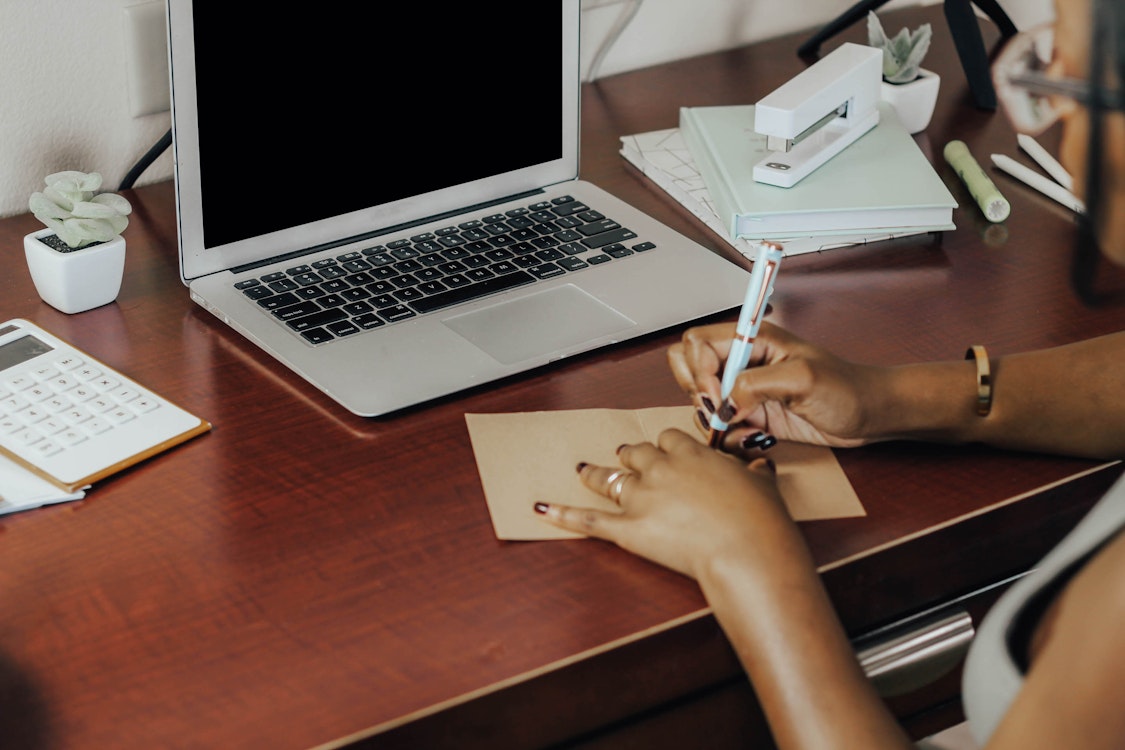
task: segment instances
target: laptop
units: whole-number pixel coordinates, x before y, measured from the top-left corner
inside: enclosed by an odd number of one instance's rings
[[[355,415],[378,416],[738,306],[747,284],[747,272],[578,176],[580,124],[579,0],[492,5],[411,3],[386,11],[348,6],[274,7],[267,13],[232,13],[221,3],[168,0],[174,158],[180,271],[194,301]]]

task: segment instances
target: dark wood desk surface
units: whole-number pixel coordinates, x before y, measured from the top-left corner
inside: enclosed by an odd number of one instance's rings
[[[30,215],[0,221],[0,318],[29,318],[215,424],[213,432],[98,485],[80,502],[0,518],[0,744],[6,748],[303,748],[355,740],[378,746],[538,747],[565,741],[590,747],[615,736],[601,731],[650,709],[675,707],[739,681],[741,673],[693,582],[599,542],[503,543],[493,535],[462,414],[599,407],[633,408],[683,403],[663,359],[679,330],[614,347],[384,419],[368,420],[349,415],[191,303],[177,275],[172,184],[164,183],[128,192],[134,204],[124,285],[118,303],[71,317],[40,303],[24,267],[21,237],[39,227]],[[1087,310],[1069,292],[1066,279],[1075,222],[1065,209],[998,177],[1014,211],[1006,225],[989,226],[939,155],[944,142],[961,137],[983,162],[991,151],[1015,154],[1016,141],[1003,116],[974,109],[939,10],[897,11],[887,23],[935,22],[931,67],[943,75],[941,102],[921,143],[960,202],[953,233],[792,258],[777,286],[775,315],[791,329],[857,360],[886,363],[960,357],[970,343],[985,343],[993,354],[1058,344],[1122,328],[1123,307]],[[1002,502],[1099,466],[1092,462],[980,449],[891,444],[838,454],[869,515],[803,525],[845,623],[855,634],[1023,569],[1074,523],[1118,469],[1111,468],[1015,502]],[[692,217],[647,184],[616,154],[619,135],[677,125],[677,106],[751,103],[802,69],[795,37],[608,78],[585,87],[583,175],[719,252],[727,250]],[[736,701],[727,713],[753,714]],[[858,27],[840,38],[862,41]]]

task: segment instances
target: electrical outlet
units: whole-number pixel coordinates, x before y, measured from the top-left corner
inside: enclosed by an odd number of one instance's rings
[[[123,8],[127,57],[130,110],[133,118],[168,111],[170,107],[170,101],[165,0],[151,0]]]

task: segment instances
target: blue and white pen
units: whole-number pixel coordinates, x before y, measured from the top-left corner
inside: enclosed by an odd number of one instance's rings
[[[758,245],[758,251],[753,266],[744,302],[741,309],[730,351],[727,357],[721,381],[721,398],[724,403],[729,396],[739,375],[748,365],[756,337],[765,314],[783,254],[782,246],[771,242],[763,242]],[[719,418],[717,411],[710,416],[709,447],[718,447],[729,425]]]

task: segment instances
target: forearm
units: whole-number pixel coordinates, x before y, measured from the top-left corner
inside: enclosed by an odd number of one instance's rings
[[[872,433],[887,437],[954,442],[981,442],[999,447],[1110,459],[1125,457],[1125,346],[1125,332],[1046,350],[991,358],[993,397],[991,413],[985,417],[976,415],[976,369],[972,361],[910,365],[891,369],[876,402],[878,418],[872,425]]]
[[[862,748],[866,750],[913,747],[861,670],[798,531],[794,528],[775,534],[771,543],[783,549],[757,550],[750,555],[767,554],[772,563],[767,566],[732,556],[712,562],[699,576],[699,582],[718,620],[750,678],[779,748]],[[769,575],[757,575],[755,571],[769,569]]]

